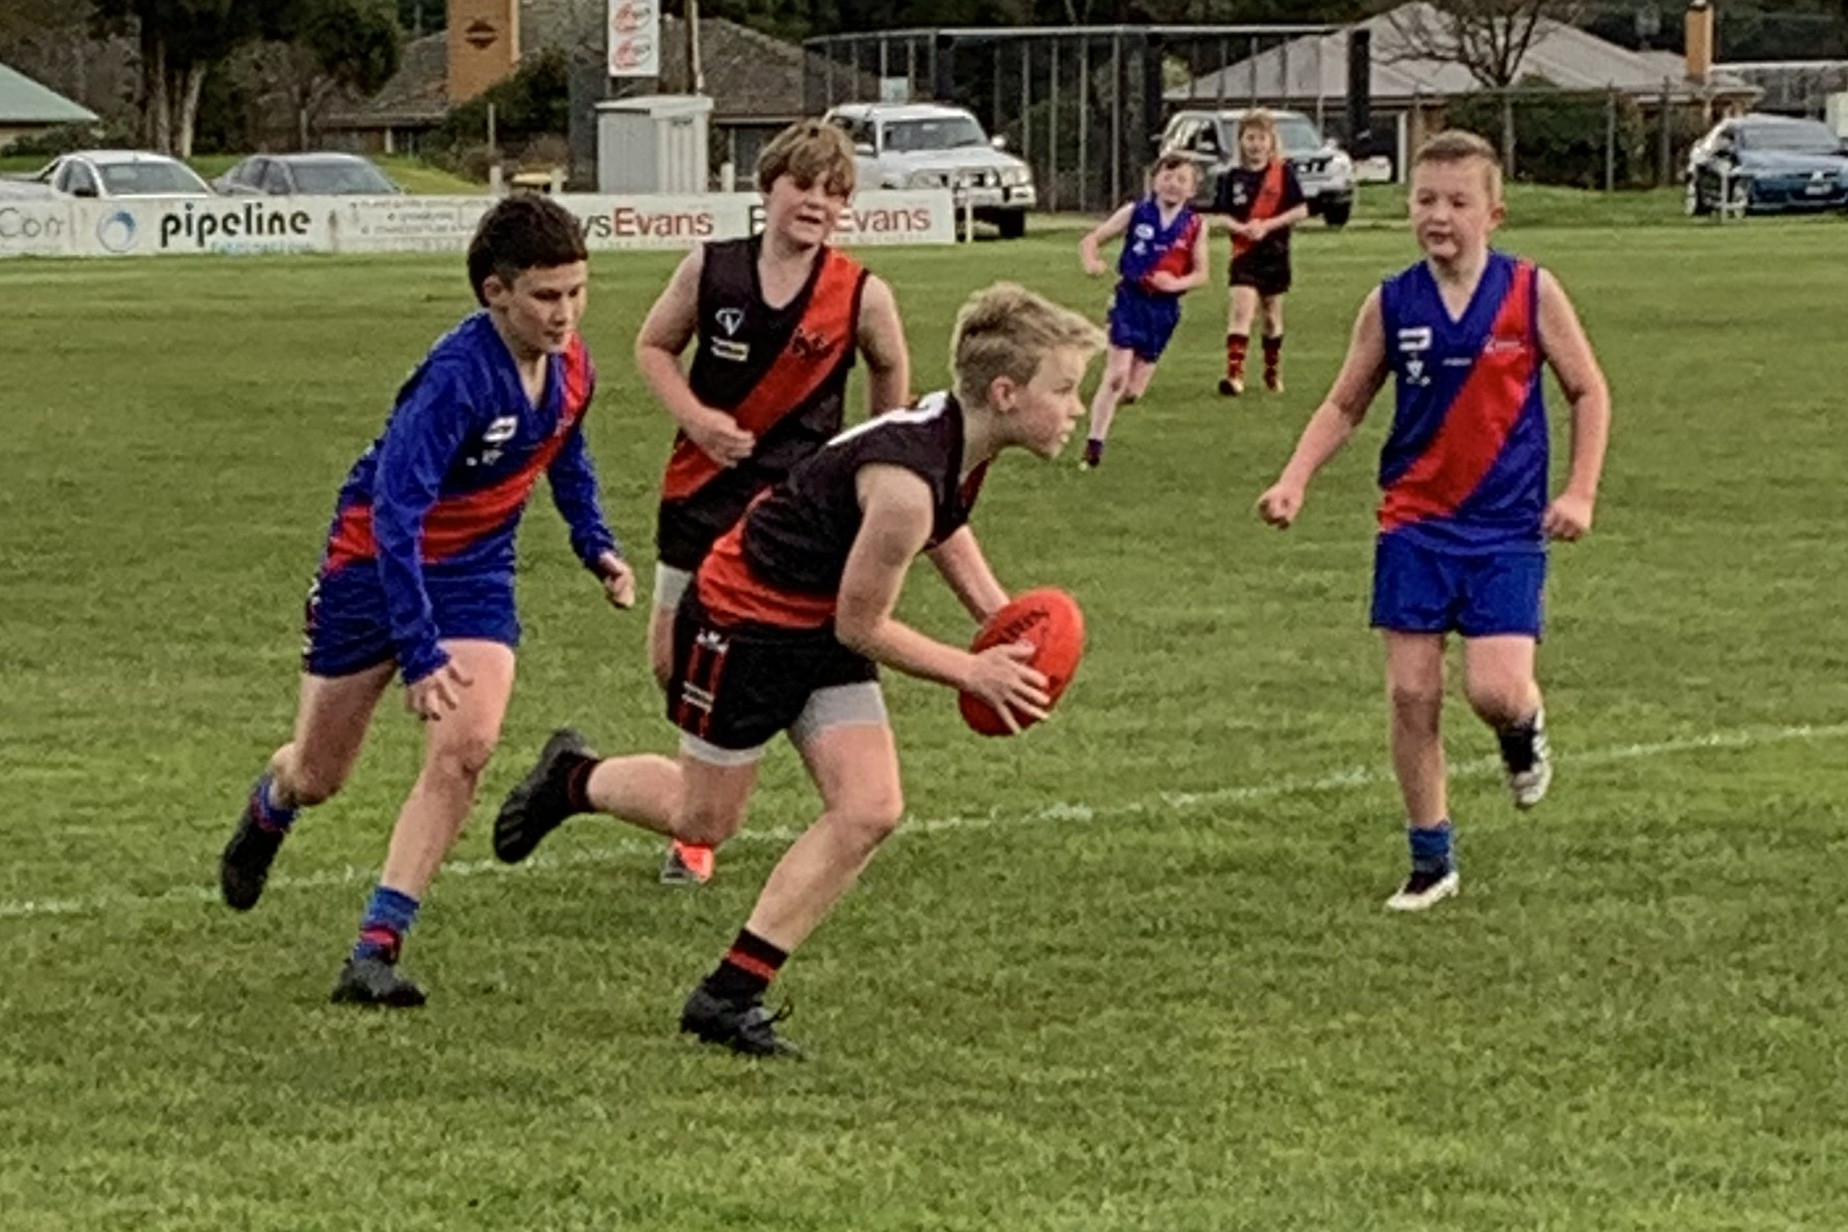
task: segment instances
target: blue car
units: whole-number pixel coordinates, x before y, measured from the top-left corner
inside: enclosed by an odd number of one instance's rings
[[[1686,207],[1689,214],[1706,215],[1724,205],[1727,212],[1765,213],[1804,210],[1848,209],[1848,146],[1822,122],[1761,114],[1751,114],[1724,120],[1692,147],[1687,172]]]

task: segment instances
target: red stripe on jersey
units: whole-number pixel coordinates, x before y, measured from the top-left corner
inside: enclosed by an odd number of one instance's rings
[[[1454,513],[1491,472],[1527,404],[1539,361],[1533,312],[1535,267],[1528,261],[1517,262],[1507,292],[1469,374],[1444,417],[1444,422],[1426,449],[1385,493],[1379,515],[1382,531]]]
[[[1283,160],[1274,157],[1267,169],[1261,188],[1252,205],[1247,221],[1255,221],[1273,217],[1281,212],[1279,207],[1285,191],[1285,172]],[[1236,233],[1233,237],[1234,256],[1248,252],[1258,241]]]
[[[764,583],[752,572],[742,553],[743,518],[711,548],[695,577],[699,602],[719,625],[747,623],[794,629],[816,629],[824,627],[834,618],[837,597],[784,590]]]
[[[1197,214],[1190,218],[1186,226],[1143,279],[1144,289],[1150,289],[1149,282],[1153,274],[1160,272],[1169,274],[1177,278],[1184,278],[1193,273],[1194,267],[1195,249],[1203,220]]]
[[[575,337],[562,356],[563,399],[557,429],[520,470],[485,488],[439,498],[426,513],[422,526],[421,559],[426,565],[460,553],[523,508],[540,474],[549,467],[563,447],[572,429],[587,410],[592,388],[588,351],[581,338]],[[356,560],[376,559],[378,552],[370,505],[359,504],[341,510],[327,549],[327,568],[336,568]]]
[[[831,248],[824,253],[824,265],[802,316],[785,347],[753,389],[731,413],[739,426],[759,437],[787,415],[801,408],[852,356],[857,343],[856,309],[862,269],[857,262]],[[722,470],[721,466],[683,434],[677,436],[663,481],[663,499],[674,500],[691,496]]]

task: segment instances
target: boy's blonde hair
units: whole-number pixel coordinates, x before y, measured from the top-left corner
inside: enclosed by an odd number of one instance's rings
[[[951,363],[955,392],[965,406],[986,406],[993,381],[1004,376],[1022,385],[1031,380],[1046,355],[1060,349],[1078,349],[1092,354],[1104,348],[1105,335],[1092,321],[1017,284],[1002,281],[978,292],[965,302],[957,316],[952,342]]]
[[[757,181],[760,191],[767,195],[778,178],[788,175],[803,189],[820,183],[828,194],[845,198],[853,195],[857,180],[854,148],[846,133],[839,126],[819,120],[803,120],[786,127],[762,150],[757,163]]]
[[[1420,146],[1413,157],[1413,168],[1426,164],[1443,165],[1456,165],[1479,159],[1483,166],[1491,204],[1502,200],[1503,173],[1500,158],[1494,146],[1479,134],[1458,129],[1440,131]]]
[[[1268,110],[1260,108],[1247,112],[1239,121],[1238,138],[1241,142],[1245,131],[1250,130],[1260,132],[1267,136],[1272,158],[1278,157],[1280,150],[1280,145],[1274,117]]]

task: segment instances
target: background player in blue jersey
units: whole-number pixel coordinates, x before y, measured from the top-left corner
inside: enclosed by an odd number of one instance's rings
[[[1198,186],[1197,165],[1181,154],[1162,156],[1152,172],[1151,191],[1141,199],[1124,205],[1080,241],[1080,256],[1087,273],[1100,277],[1107,268],[1098,251],[1102,244],[1121,235],[1125,239],[1118,263],[1119,280],[1108,313],[1109,350],[1104,375],[1094,395],[1082,465],[1092,470],[1100,464],[1109,429],[1119,403],[1132,403],[1146,392],[1158,362],[1180,320],[1180,296],[1207,281],[1210,256],[1209,235],[1202,218],[1188,206]]]
[[[1371,623],[1385,633],[1393,760],[1408,816],[1412,871],[1388,907],[1421,911],[1458,891],[1439,718],[1444,694],[1446,635],[1462,635],[1467,697],[1475,712],[1496,731],[1515,804],[1532,808],[1546,793],[1551,774],[1534,654],[1541,631],[1547,538],[1575,541],[1590,531],[1611,419],[1608,387],[1575,311],[1558,281],[1529,262],[1491,251],[1487,240],[1504,216],[1500,167],[1492,146],[1473,134],[1449,131],[1434,138],[1415,155],[1411,189],[1411,222],[1425,259],[1382,284],[1362,305],[1343,367],[1278,481],[1259,500],[1259,513],[1270,524],[1287,528],[1299,514],[1310,478],[1348,442],[1389,373],[1396,382],[1396,411],[1380,464],[1381,502]],[[1565,491],[1547,501],[1548,432],[1541,386],[1543,363],[1551,366],[1572,407],[1572,456]]]
[[[596,380],[578,327],[586,301],[587,256],[578,222],[568,211],[543,197],[517,196],[497,204],[482,218],[467,255],[469,280],[483,308],[438,341],[402,389],[382,434],[353,467],[339,495],[323,561],[309,596],[302,685],[293,739],[278,750],[255,785],[221,861],[221,886],[228,905],[246,911],[257,904],[276,853],[301,810],[339,792],[354,766],[373,713],[395,674],[403,676],[408,708],[427,724],[424,763],[394,828],[384,868],[362,918],[359,938],[333,989],[335,1001],[402,1006],[422,1005],[424,992],[396,971],[396,960],[424,893],[461,829],[498,738],[513,681],[519,628],[514,601],[515,534],[531,490],[543,471],[569,528],[573,550],[619,608],[633,603],[634,581],[600,509],[597,479],[580,429]]]

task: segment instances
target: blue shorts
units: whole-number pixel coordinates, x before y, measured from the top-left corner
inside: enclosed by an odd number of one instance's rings
[[[1541,638],[1547,558],[1543,551],[1518,550],[1472,555],[1440,552],[1395,535],[1383,535],[1377,542],[1371,620],[1374,628],[1407,633],[1441,634],[1456,632],[1468,638],[1509,635]]]
[[[1139,360],[1155,363],[1165,350],[1180,320],[1180,300],[1178,296],[1149,294],[1134,287],[1119,285],[1112,298],[1108,313],[1109,342],[1112,347],[1132,351]]]
[[[397,651],[391,636],[388,609],[375,564],[358,561],[317,577],[308,594],[304,624],[303,670],[310,675],[332,678],[348,676],[396,659]],[[511,578],[502,576],[447,578],[426,574],[425,580],[440,638],[482,640],[517,648],[521,635]]]

